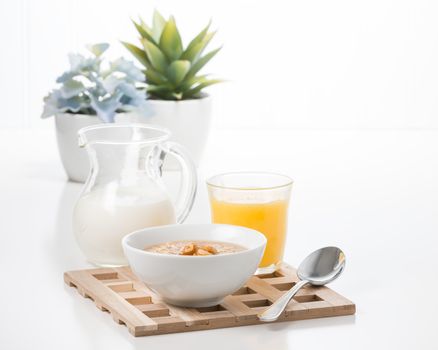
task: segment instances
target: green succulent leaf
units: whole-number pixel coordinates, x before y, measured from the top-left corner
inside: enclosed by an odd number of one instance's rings
[[[183,49],[182,45],[182,41],[176,25],[175,21],[173,17],[171,17],[165,26],[163,30],[160,38],[159,45],[165,54],[171,61],[179,59],[182,53]]]
[[[167,70],[167,76],[172,83],[176,86],[178,86],[183,80],[187,74],[190,69],[191,65],[191,63],[187,60],[179,60],[172,62],[169,66]]]
[[[132,44],[125,42],[122,41],[122,43],[134,56],[141,64],[147,68],[151,67],[151,63],[150,63],[148,58],[146,52],[138,47]]]
[[[97,43],[99,44],[90,45],[86,45],[87,49],[97,57],[99,57],[109,48],[109,44],[107,43]]]
[[[151,96],[161,99],[166,100],[175,100],[175,98],[173,95],[173,89],[171,86],[165,85],[150,85],[147,89],[147,93]]]
[[[181,100],[183,97],[183,93],[181,92],[173,92],[172,94],[176,100]]]
[[[188,91],[194,85],[201,83],[208,79],[206,79],[208,75],[207,74],[205,75],[198,75],[191,78],[187,78],[187,76],[181,84],[180,83],[179,89],[182,91]]]
[[[150,85],[147,89],[147,93],[152,97],[164,100],[176,100],[178,96],[175,96],[175,92],[173,87],[168,85]]]
[[[144,30],[145,31],[150,35],[152,36],[152,30],[147,24],[140,16],[139,19],[140,24]]]
[[[152,85],[152,84],[148,86],[147,91],[148,92],[158,92],[169,91],[169,86],[163,85]]]
[[[218,48],[208,53],[197,60],[192,66],[190,70],[187,75],[187,78],[190,78],[196,75],[196,73],[202,69],[208,62],[209,61],[220,51],[221,47]]]
[[[168,82],[168,81],[165,76],[156,71],[151,68],[144,70],[144,75],[145,73],[147,83],[154,84],[164,84]]]
[[[155,41],[157,42],[159,41],[162,34],[163,29],[166,25],[166,21],[162,15],[156,10],[154,10],[153,18],[153,22],[152,35]]]
[[[188,59],[191,61],[190,57],[192,50],[193,52],[194,47],[201,43],[206,35],[211,25],[211,20],[210,20],[206,27],[190,42],[185,50],[181,56],[181,59]]]
[[[164,53],[154,44],[146,39],[141,39],[142,43],[146,52],[148,58],[152,66],[160,73],[165,74],[168,65],[168,61]]]
[[[200,56],[208,44],[217,32],[210,32],[212,33],[207,33],[201,41],[194,45],[189,49],[188,47],[181,56],[181,59],[186,59],[192,62],[196,61]]]
[[[151,41],[154,42],[154,39],[150,32],[146,29],[145,28],[143,25],[138,23],[133,20],[132,21],[135,26],[141,37]]]
[[[202,89],[211,85],[216,84],[222,82],[222,80],[218,79],[210,79],[212,80],[207,80],[199,84],[194,88],[189,90],[184,93],[184,98],[189,98],[198,97]]]

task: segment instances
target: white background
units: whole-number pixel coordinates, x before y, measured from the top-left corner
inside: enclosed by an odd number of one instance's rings
[[[437,349],[438,277],[437,279],[438,234],[438,1],[369,0],[225,1],[35,0],[0,0],[0,248],[0,349],[81,349],[85,350],[158,349],[223,350],[358,349]],[[127,55],[117,40],[135,41],[136,35],[129,18],[139,15],[149,19],[155,6],[165,14],[174,13],[185,37],[194,35],[212,16],[219,33],[214,45],[225,45],[207,70],[230,81],[211,89],[215,102],[213,127],[199,174],[199,192],[188,222],[208,222],[210,216],[204,178],[223,171],[260,169],[288,174],[294,179],[285,260],[295,266],[311,251],[324,245],[338,245],[345,250],[348,262],[346,273],[331,286],[357,304],[357,314],[353,316],[141,338],[132,338],[125,328],[61,282],[64,271],[89,267],[74,240],[70,216],[82,186],[67,181],[59,159],[52,120],[41,120],[42,99],[67,65],[67,52],[81,50],[87,42],[111,41],[111,56]]]
[[[113,44],[109,56],[129,55],[118,40],[136,41],[136,32],[129,19],[140,15],[149,22],[154,6],[166,15],[174,14],[186,42],[213,17],[213,28],[220,30],[210,48],[224,44],[223,49],[205,70],[230,81],[210,90],[215,97],[215,127],[224,129],[249,128],[385,129],[426,129],[438,127],[438,1],[370,0],[255,1],[245,0],[222,1],[190,0],[157,1],[23,0],[10,1],[2,0],[0,4],[0,41],[2,45],[0,61],[0,99],[2,106],[0,127],[52,128],[51,122],[39,119],[42,106],[42,98],[54,84],[54,80],[67,66],[67,52],[81,51],[86,43],[107,41]]]

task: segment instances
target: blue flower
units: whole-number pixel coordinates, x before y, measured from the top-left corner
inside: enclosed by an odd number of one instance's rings
[[[133,62],[125,60],[124,58],[119,58],[110,64],[111,70],[111,71],[124,73],[126,77],[126,80],[137,81],[143,81],[145,80],[145,76],[140,69],[137,68],[133,63]]]
[[[57,78],[56,82],[61,85],[56,89],[52,90],[44,99],[44,107],[42,119],[62,112],[97,115],[103,122],[114,122],[114,118],[117,112],[137,111],[143,115],[148,115],[148,105],[146,99],[146,90],[138,88],[145,80],[144,74],[131,62],[121,58],[109,63],[107,69],[103,69],[101,56],[110,46],[105,43],[88,46],[89,51],[93,53],[94,57],[86,57],[78,53],[69,55],[70,69]]]

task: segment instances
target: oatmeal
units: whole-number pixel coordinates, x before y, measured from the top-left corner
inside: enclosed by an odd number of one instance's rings
[[[165,254],[189,256],[205,256],[223,254],[227,254],[242,251],[247,249],[239,245],[233,243],[214,241],[190,241],[184,240],[182,241],[175,241],[167,242],[145,247],[144,250],[150,252]]]

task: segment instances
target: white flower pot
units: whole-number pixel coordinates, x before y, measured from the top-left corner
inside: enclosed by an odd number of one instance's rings
[[[60,113],[55,115],[55,122],[58,147],[62,163],[69,179],[69,180],[77,182],[85,182],[87,178],[90,168],[88,156],[86,153],[85,149],[78,147],[78,130],[84,127],[102,123],[97,116],[86,115],[65,113]],[[139,122],[140,117],[134,113],[121,113],[116,115],[115,120],[117,122]],[[147,121],[143,119],[140,121]]]
[[[200,99],[177,101],[149,100],[152,115],[148,117],[142,117],[135,113],[121,113],[116,115],[115,122],[140,122],[160,125],[170,130],[172,134],[171,140],[185,146],[185,147],[198,167],[207,141],[210,128],[212,101],[211,97],[207,96]],[[55,116],[56,133],[59,151],[62,163],[70,181],[85,182],[89,172],[89,161],[85,150],[78,147],[77,131],[86,126],[102,123],[96,116],[65,113],[60,113]],[[165,161],[164,170],[179,170],[179,163],[174,159],[170,157]]]
[[[170,130],[172,134],[171,140],[183,145],[191,156],[196,166],[199,166],[204,149],[207,141],[210,128],[211,118],[212,100],[210,96],[205,96],[204,98],[179,101],[155,100],[148,100],[153,115],[147,118],[147,123],[160,125]],[[169,158],[164,165],[164,170],[178,170],[179,166],[175,159]]]

